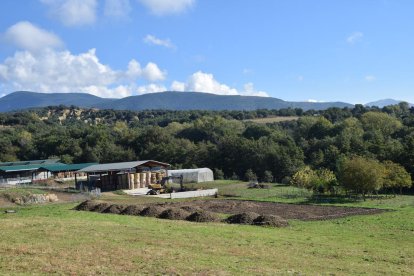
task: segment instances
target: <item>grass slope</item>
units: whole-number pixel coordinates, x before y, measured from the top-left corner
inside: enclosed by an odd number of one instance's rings
[[[0,214],[0,274],[43,274],[47,273],[68,274],[214,274],[222,275],[237,274],[273,275],[278,274],[333,274],[337,275],[362,274],[374,275],[383,274],[414,275],[414,198],[410,196],[404,196],[383,200],[369,200],[364,203],[348,203],[354,206],[387,207],[396,211],[369,216],[357,216],[334,220],[305,222],[292,220],[288,228],[269,228],[215,223],[207,224],[164,220],[149,218],[71,211],[75,204],[55,204],[20,208],[16,214]],[[239,189],[246,198],[258,196],[253,194],[263,190],[242,189],[240,185]],[[216,186],[237,190],[235,182],[218,182]],[[277,190],[284,187],[276,186],[267,191],[274,194],[273,201],[277,201]],[[110,194],[108,199],[127,200],[127,196]],[[297,197],[289,200],[302,201],[299,192]]]

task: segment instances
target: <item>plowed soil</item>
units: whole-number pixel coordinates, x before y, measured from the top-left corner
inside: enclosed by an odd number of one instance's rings
[[[265,202],[234,200],[196,200],[194,201],[180,202],[161,204],[156,204],[168,208],[174,207],[191,206],[203,210],[217,213],[234,214],[245,212],[253,212],[264,215],[275,215],[285,219],[312,220],[322,220],[339,218],[354,215],[361,215],[376,214],[384,212],[385,210],[377,209],[346,207],[311,205],[290,204]]]

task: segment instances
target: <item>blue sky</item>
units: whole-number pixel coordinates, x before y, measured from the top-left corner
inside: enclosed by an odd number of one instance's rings
[[[156,0],[2,0],[0,4],[0,96],[19,90],[46,92],[85,92],[105,97],[121,97],[169,90],[207,92],[220,94],[269,96],[289,100],[344,101],[354,103],[364,103],[378,99],[391,98],[414,102],[414,1],[408,0]]]

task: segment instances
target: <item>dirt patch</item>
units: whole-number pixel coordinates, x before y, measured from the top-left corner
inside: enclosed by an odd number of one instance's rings
[[[103,211],[103,213],[120,214],[121,214],[126,207],[122,205],[113,204]]]
[[[111,204],[105,203],[99,203],[95,205],[90,211],[97,212],[102,212],[111,206],[109,205]]]
[[[157,217],[166,209],[162,207],[157,205],[152,205],[142,210],[140,213],[141,216],[153,217]]]
[[[254,225],[264,226],[279,227],[286,227],[289,225],[287,220],[284,219],[278,216],[272,215],[261,215],[257,217],[253,222]]]
[[[144,206],[134,205],[129,205],[120,213],[123,215],[129,215],[138,216],[142,212],[145,207]]]
[[[220,220],[217,214],[211,212],[205,211],[198,211],[193,213],[189,216],[187,218],[188,221],[197,222],[216,222]]]
[[[182,209],[178,208],[171,208],[162,212],[158,217],[163,219],[180,220],[185,220],[190,214],[190,213]]]
[[[203,210],[199,207],[195,206],[181,206],[180,208],[185,211],[186,211],[190,213],[199,212],[197,211],[201,211]]]
[[[361,215],[376,214],[384,212],[384,210],[378,209],[347,207],[312,205],[307,205],[266,202],[234,200],[223,200],[216,199],[212,200],[197,200],[193,201],[169,203],[169,208],[174,207],[181,207],[188,206],[198,208],[203,210],[217,213],[232,214],[236,214],[244,212],[254,212],[263,215],[276,215],[285,219],[314,220],[320,220],[340,218],[352,215]]]
[[[86,200],[88,201],[85,201],[81,203],[73,209],[80,211],[90,211],[94,209],[97,204],[96,202],[90,200]]]
[[[254,212],[245,212],[237,214],[231,216],[226,219],[226,222],[233,224],[253,224],[253,221],[259,217],[259,214],[258,214]]]

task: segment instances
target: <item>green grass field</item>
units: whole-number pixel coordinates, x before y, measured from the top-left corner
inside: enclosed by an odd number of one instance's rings
[[[393,209],[393,211],[371,216],[356,216],[324,221],[291,221],[288,228],[271,228],[213,223],[206,224],[117,215],[75,211],[71,210],[77,203],[51,204],[38,206],[18,207],[15,214],[0,213],[0,274],[70,274],[74,275],[115,274],[175,274],[230,275],[241,274],[270,275],[278,274],[299,275],[329,275],[414,275],[414,196],[398,196],[363,202],[347,202],[346,205]],[[307,202],[306,191],[288,187],[275,185],[270,189],[247,189],[245,183],[222,181],[203,185],[207,187],[219,186],[220,194],[235,197],[279,202]],[[107,194],[102,199],[119,203],[137,203],[141,200],[123,195]]]

